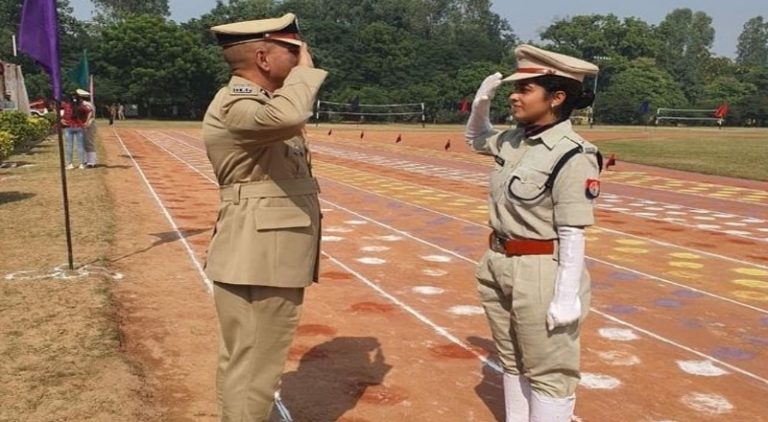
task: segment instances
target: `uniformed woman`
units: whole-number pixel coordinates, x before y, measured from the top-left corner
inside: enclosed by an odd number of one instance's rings
[[[573,110],[592,105],[594,95],[583,88],[584,76],[597,74],[598,68],[590,63],[523,44],[516,51],[518,67],[515,73],[504,79],[497,73],[485,79],[477,92],[466,130],[467,141],[476,152],[494,157],[496,164],[491,176],[489,205],[491,226],[490,247],[477,267],[478,288],[504,370],[503,380],[507,422],[570,422],[575,403],[575,391],[580,379],[580,327],[590,307],[590,279],[584,264],[584,228],[593,224],[593,201],[599,194],[599,174],[602,163],[596,148],[574,132],[569,118]],[[489,120],[490,103],[502,82],[514,83],[514,89],[509,98],[512,115],[518,124],[516,128],[500,132],[494,129]]]

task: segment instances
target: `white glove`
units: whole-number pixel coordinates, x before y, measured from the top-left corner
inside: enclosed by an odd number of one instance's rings
[[[560,327],[567,326],[579,320],[582,312],[579,293],[584,266],[585,244],[584,229],[575,227],[558,227],[559,247],[559,263],[554,295],[547,314],[547,325],[550,330]]]
[[[493,127],[489,119],[491,101],[494,97],[498,88],[502,82],[502,74],[498,72],[487,77],[481,84],[476,93],[473,103],[472,110],[465,129],[465,135],[468,140],[477,138],[493,130]]]

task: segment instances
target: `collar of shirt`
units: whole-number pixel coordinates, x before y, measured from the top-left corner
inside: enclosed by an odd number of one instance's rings
[[[572,131],[572,124],[569,118],[564,121],[557,123],[541,132],[526,137],[532,140],[540,140],[551,150],[565,136]]]

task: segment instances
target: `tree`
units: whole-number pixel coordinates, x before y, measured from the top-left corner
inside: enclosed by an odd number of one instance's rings
[[[725,102],[732,104],[739,102],[746,97],[757,93],[757,88],[754,84],[739,81],[735,76],[721,76],[706,85],[704,91],[703,100],[700,105],[711,107],[715,107]]]
[[[92,0],[102,19],[111,20],[117,20],[140,15],[154,15],[166,17],[170,15],[168,0]]]
[[[621,20],[613,14],[605,15],[593,15],[576,16],[556,21],[541,33],[542,40],[549,42],[554,50],[588,60],[598,56],[604,56],[613,57],[620,56],[630,60],[640,57],[654,57],[659,47],[659,41],[654,37],[653,28],[645,22],[636,18],[626,18]]]
[[[640,106],[643,101],[648,101],[653,109],[661,107],[683,107],[687,102],[683,92],[675,82],[670,74],[661,68],[651,59],[642,58],[633,61],[622,71],[613,78],[613,82],[604,94],[597,98],[595,114],[599,121],[607,123],[625,124],[629,123],[636,124],[644,123]]]
[[[142,104],[146,114],[162,112],[163,108],[180,106],[182,115],[189,111],[199,112],[213,96],[218,86],[216,62],[213,51],[201,46],[195,34],[184,30],[178,25],[159,16],[145,15],[127,18],[103,29],[100,42],[93,59],[94,72],[102,78],[106,78],[121,96],[110,100],[130,101]]]
[[[60,57],[62,69],[66,71],[77,63],[84,49],[92,48],[93,40],[89,33],[90,28],[87,24],[76,19],[73,15],[73,11],[69,0],[57,0],[57,6],[59,15]],[[27,83],[27,90],[30,98],[41,98],[50,97],[50,85],[48,76],[26,56],[22,54],[13,58],[11,42],[1,42],[0,47],[0,59],[22,65]],[[17,33],[20,20],[21,10],[23,2],[16,0],[0,0],[0,21],[9,23],[0,27],[0,39],[10,40],[12,35]],[[68,88],[65,76],[64,87]]]
[[[661,43],[657,58],[659,64],[671,74],[683,89],[687,98],[691,103],[695,103],[702,92],[705,80],[704,68],[711,55],[710,51],[714,40],[715,31],[712,25],[712,19],[705,12],[695,12],[687,9],[677,9],[668,14],[658,27],[656,34]]]
[[[768,66],[768,22],[764,21],[763,16],[757,16],[747,21],[744,26],[743,30],[738,39],[736,62],[741,65],[756,66]]]

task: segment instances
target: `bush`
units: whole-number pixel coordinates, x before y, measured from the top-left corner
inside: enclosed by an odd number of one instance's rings
[[[4,152],[0,156],[6,158],[14,150],[19,148],[28,146],[33,143],[42,139],[50,133],[52,126],[48,118],[30,117],[21,112],[15,111],[4,111],[0,113],[0,132],[5,134],[3,139],[10,137],[10,148],[4,139],[2,147]],[[5,151],[9,147],[10,151]]]
[[[41,117],[28,117],[27,120],[28,124],[31,125],[34,137],[28,140],[33,142],[42,139],[47,136],[51,132],[52,126],[48,119]]]
[[[4,160],[9,156],[10,156],[14,149],[14,139],[11,133],[4,131],[0,131],[0,163]]]

